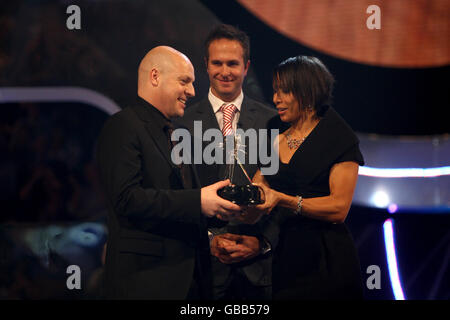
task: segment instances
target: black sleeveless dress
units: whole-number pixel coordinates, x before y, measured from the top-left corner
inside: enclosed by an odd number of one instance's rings
[[[295,215],[292,211],[278,207],[271,212],[280,227],[279,242],[274,251],[273,272],[273,299],[363,299],[361,273],[359,261],[352,237],[345,224],[335,224],[318,220]],[[307,138],[296,151],[287,165],[281,162],[278,174],[265,177],[271,188],[292,196],[300,195],[305,198],[320,197],[330,195],[329,178],[330,170],[334,164],[346,161],[353,161],[361,165],[365,164],[359,148],[359,141],[353,131],[337,113],[333,108],[329,107],[324,116]]]

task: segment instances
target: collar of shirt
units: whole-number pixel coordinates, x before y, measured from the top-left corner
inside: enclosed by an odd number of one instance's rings
[[[229,102],[225,102],[219,98],[214,95],[211,90],[211,88],[209,88],[208,98],[212,106],[214,113],[217,114],[223,104],[234,104],[239,112],[241,111],[241,107],[244,96],[242,89],[238,97],[234,100]]]
[[[144,107],[146,111],[153,120],[153,125],[155,125],[160,129],[166,131],[166,127],[172,127],[173,129],[173,125],[170,119],[166,118],[164,114],[149,102],[139,97],[138,98],[137,103],[143,106],[145,106]]]

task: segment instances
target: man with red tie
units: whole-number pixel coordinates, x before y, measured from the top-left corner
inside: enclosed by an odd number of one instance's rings
[[[278,118],[276,114],[276,110],[252,99],[243,93],[242,87],[250,65],[250,45],[248,36],[240,30],[230,25],[220,25],[211,31],[205,42],[205,61],[210,82],[209,95],[199,102],[187,108],[184,117],[178,121],[178,125],[187,128],[193,135],[194,129],[194,121],[201,121],[203,130],[213,128],[220,129],[225,137],[234,134],[238,128],[245,131],[252,128],[258,130],[278,127]],[[271,248],[275,246],[277,241],[277,226],[263,220],[254,225],[245,225],[235,221],[225,222],[214,217],[208,220],[212,261],[214,292],[213,299],[271,299]],[[207,185],[225,177],[226,165],[217,163],[210,165],[203,163],[195,166],[201,185]],[[242,184],[249,184],[248,177],[238,168],[234,170],[233,183],[237,185]],[[243,164],[250,178],[255,174],[259,165],[247,163]],[[245,145],[247,155],[249,145]]]

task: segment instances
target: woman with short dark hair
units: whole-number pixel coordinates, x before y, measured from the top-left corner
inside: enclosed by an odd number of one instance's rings
[[[321,61],[315,57],[299,56],[284,60],[274,71],[273,82],[274,94],[273,99],[281,119],[291,125],[288,129],[279,135],[275,142],[275,146],[279,151],[280,168],[277,174],[263,177],[258,170],[253,180],[263,188],[265,195],[265,203],[247,210],[242,219],[250,224],[264,214],[271,214],[280,224],[279,241],[274,253],[273,276],[273,299],[362,299],[362,285],[359,261],[352,238],[344,223],[350,207],[358,175],[358,165],[363,165],[364,161],[360,151],[358,139],[352,130],[331,106],[332,91],[334,81],[333,77]]]

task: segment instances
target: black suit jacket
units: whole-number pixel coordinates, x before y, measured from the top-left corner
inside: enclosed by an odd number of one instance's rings
[[[196,257],[209,253],[205,218],[201,213],[200,189],[184,190],[182,184],[178,168],[171,162],[168,140],[163,128],[162,114],[149,104],[142,100],[135,105],[118,112],[107,120],[99,137],[97,154],[100,173],[108,198],[108,235],[104,290],[105,298],[164,299],[186,299],[193,276]]]
[[[238,122],[238,128],[245,130],[252,129],[280,129],[281,123],[275,109],[269,107],[246,96],[245,95],[241,108],[241,112]],[[242,268],[248,279],[255,285],[271,285],[271,254],[267,254],[263,256],[260,255],[253,259],[236,264],[228,265],[222,263],[219,271],[216,266],[213,275],[215,285],[225,283],[232,267]],[[207,219],[209,228],[217,229],[221,228],[221,232],[226,232],[257,236],[262,235],[275,247],[278,241],[278,235],[279,227],[268,217],[253,225],[229,223],[213,218]],[[207,97],[199,102],[187,108],[183,117],[176,120],[177,126],[187,128],[193,136],[194,132],[194,121],[202,121],[202,129],[204,131],[210,128],[215,128],[219,130],[219,125],[211,105]],[[195,168],[202,186],[209,185],[223,179],[225,171],[225,165],[221,164],[196,164]],[[236,167],[234,183],[239,184],[243,183],[248,185],[248,180],[238,167]],[[247,158],[244,166],[251,179],[258,169],[258,164],[250,164]],[[250,150],[246,144],[246,155],[249,156]],[[204,147],[211,142],[203,142]],[[194,140],[202,137],[194,136]]]

